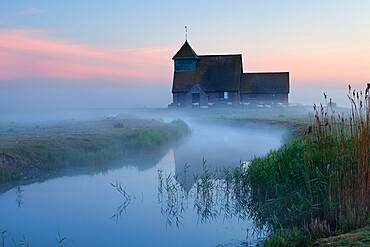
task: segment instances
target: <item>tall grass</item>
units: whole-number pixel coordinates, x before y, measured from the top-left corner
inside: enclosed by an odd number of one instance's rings
[[[365,225],[369,221],[370,180],[369,174],[370,170],[369,156],[370,142],[369,97],[370,83],[363,93],[349,89],[348,97],[352,107],[348,113],[338,115],[333,108],[330,99],[327,105],[314,106],[315,114],[315,119],[303,137],[297,139],[277,150],[270,152],[267,156],[254,158],[246,172],[246,176],[251,184],[252,200],[259,201],[259,206],[254,215],[256,219],[264,220],[274,227],[281,228],[291,227],[295,225],[313,234],[320,229],[341,231],[345,231]],[[265,220],[268,214],[269,219]],[[328,97],[324,94],[325,99]]]
[[[370,84],[368,84],[364,93],[349,89],[348,97],[351,104],[351,109],[348,116],[337,114],[331,106],[331,99],[326,109],[321,105],[318,107],[314,106],[315,114],[315,122],[309,129],[303,141],[305,146],[304,155],[305,179],[309,193],[309,200],[314,204],[318,204],[320,209],[312,213],[312,217],[326,220],[332,226],[338,226],[342,229],[348,229],[362,225],[366,221],[369,214],[370,190],[370,162],[369,158],[370,148],[370,125],[369,96]],[[325,99],[328,97],[324,94]]]

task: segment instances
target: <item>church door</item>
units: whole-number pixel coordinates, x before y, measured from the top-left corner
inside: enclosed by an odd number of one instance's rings
[[[200,93],[192,93],[192,103],[198,103],[199,105],[200,101]]]

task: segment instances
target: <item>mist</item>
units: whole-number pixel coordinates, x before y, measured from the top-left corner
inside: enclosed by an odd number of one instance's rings
[[[43,87],[37,86],[25,86],[18,88],[3,88],[0,92],[0,109],[21,108],[56,108],[60,109],[67,108],[166,108],[172,101],[171,86],[158,86],[122,87],[116,86],[98,87],[95,85],[90,85],[71,87],[66,86],[62,87],[55,87],[49,86]],[[317,87],[297,86],[293,83],[289,97],[289,103],[300,104],[310,106],[317,104],[323,101],[323,94],[324,92],[336,102],[338,106],[344,107],[348,106],[348,101],[347,96],[348,90],[348,86],[335,87],[327,86]],[[355,89],[362,90],[358,85]]]
[[[294,103],[301,104],[307,106],[313,106],[313,103],[317,105],[321,103],[325,103],[323,95],[324,93],[328,95],[328,98],[332,98],[333,102],[337,103],[337,106],[344,107],[351,107],[347,96],[348,92],[348,86],[340,85],[342,86],[328,86],[324,84],[320,87],[310,86],[302,86],[294,85],[294,81],[292,84],[289,103]],[[357,91],[364,91],[367,83],[363,83],[363,85],[351,85],[351,87]]]
[[[96,88],[98,87],[84,88],[80,87],[74,88],[61,87],[53,88],[48,87],[44,88],[34,87],[22,88],[18,90],[4,90],[0,91],[0,122],[35,122],[63,120],[87,120],[102,119],[112,116],[118,116],[121,114],[129,114],[142,118],[161,118],[166,119],[183,118],[197,110],[180,110],[175,113],[171,110],[166,110],[168,104],[172,102],[171,87],[167,86],[155,87],[118,87]],[[348,91],[347,87],[340,88],[326,87],[317,88],[313,87],[299,87],[293,86],[289,98],[289,102],[291,106],[302,106],[300,110],[295,107],[295,111],[299,111],[303,114],[307,114],[312,108],[313,104],[325,103],[323,93],[325,93],[340,107],[349,107],[347,95]],[[269,109],[260,109],[246,108],[245,114],[259,114],[264,115]],[[204,113],[210,112],[225,113],[230,113],[231,109],[203,109]],[[274,109],[270,111],[277,116],[282,109]],[[286,114],[284,109],[282,114]]]
[[[171,86],[139,87],[99,87],[86,85],[85,87],[61,87],[49,88],[33,87],[5,90],[0,91],[0,104],[1,108],[127,108],[158,107],[165,107],[171,102]]]

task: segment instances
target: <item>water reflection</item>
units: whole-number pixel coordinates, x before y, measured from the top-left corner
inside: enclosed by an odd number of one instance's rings
[[[111,218],[116,220],[117,221],[120,219],[122,219],[122,214],[125,213],[126,213],[126,209],[129,205],[134,203],[134,200],[137,198],[133,195],[131,195],[126,192],[126,188],[123,188],[121,184],[116,181],[116,184],[110,183],[112,187],[116,189],[122,196],[123,198],[123,202],[117,208],[116,212]]]
[[[175,179],[173,178],[172,174],[165,176],[163,174],[163,170],[159,168],[158,173],[158,202],[160,205],[161,214],[167,217],[166,224],[169,226],[175,226],[179,228],[181,221],[184,217],[183,215],[188,206],[188,197],[184,190],[184,184],[181,183],[179,178]]]
[[[216,218],[220,213],[217,209],[218,189],[217,191],[218,185],[218,181],[215,173],[210,173],[209,168],[206,164],[206,160],[202,160],[203,170],[200,176],[194,175],[195,186],[194,203],[194,209],[197,213],[198,217],[198,222],[205,223],[211,220]]]
[[[186,210],[189,210],[189,205],[193,205],[193,210],[197,216],[197,224],[215,223],[220,219],[224,222],[235,218],[243,222],[254,217],[259,206],[258,201],[251,197],[251,188],[243,175],[243,171],[246,167],[246,163],[241,164],[240,166],[232,169],[221,169],[211,172],[205,160],[203,160],[202,169],[202,173],[194,175],[194,186],[188,191],[185,189],[184,176],[165,174],[162,170],[158,170],[158,201],[161,206],[161,212],[167,219],[167,224],[170,226],[176,225],[176,227],[183,225],[181,221]],[[266,224],[257,224],[251,228],[250,235],[259,239],[264,236],[268,228]],[[247,231],[246,236],[250,236]],[[244,244],[248,243],[247,240]]]
[[[193,210],[198,214],[198,223],[208,223],[216,219],[221,216],[225,220],[237,217],[242,220],[246,219],[249,211],[246,207],[249,197],[249,192],[248,187],[241,176],[239,177],[235,174],[231,174],[229,169],[219,170],[215,172],[210,172],[208,164],[203,160],[203,170],[201,174],[194,175],[194,179],[195,183],[193,188],[189,191],[185,190],[184,182],[181,176],[164,175],[162,170],[158,170],[158,200],[161,205],[162,212],[171,212],[171,214],[165,214],[170,222],[173,218],[180,219],[183,211],[188,208],[189,200],[192,200]],[[175,216],[174,212],[181,214]],[[238,169],[244,169],[242,167]]]
[[[24,202],[23,199],[23,194],[24,190],[20,188],[22,187],[18,186],[15,190],[16,196],[17,196],[16,198],[16,202],[18,206],[19,209]]]
[[[253,156],[263,154],[268,150],[281,144],[281,139],[276,137],[283,133],[273,133],[265,126],[249,126],[247,131],[243,126],[221,126],[214,123],[191,123],[194,128],[193,135],[173,149],[174,154],[175,168],[174,180],[170,180],[170,175],[159,171],[159,184],[158,193],[160,198],[168,198],[164,202],[160,200],[162,209],[169,223],[175,221],[176,225],[181,224],[181,218],[187,205],[191,204],[198,217],[197,223],[203,224],[213,222],[220,218],[224,221],[236,218],[241,221],[253,218],[255,220],[260,217],[258,213],[262,198],[257,198],[260,193],[251,193],[251,188],[245,180],[242,170],[248,160]],[[265,221],[263,224],[257,224],[258,232],[262,232],[266,227]],[[172,183],[171,185],[163,184],[161,180]]]
[[[188,193],[195,183],[194,174],[198,174],[202,173],[203,165],[203,160],[206,160],[210,170],[213,172],[219,169],[234,167],[242,162],[250,160],[253,156],[262,154],[271,149],[280,145],[283,132],[271,132],[268,126],[261,126],[253,125],[246,128],[242,126],[228,125],[221,125],[214,123],[203,122],[189,123],[193,128],[193,134],[182,142],[181,145],[174,146],[174,156],[176,167],[176,175],[182,177],[185,181],[184,188]],[[187,173],[183,172],[187,169]]]
[[[67,168],[63,168],[44,172],[35,174],[35,177],[30,176],[26,178],[21,179],[20,181],[10,182],[4,184],[0,184],[0,195],[14,188],[17,194],[17,190],[20,185],[24,186],[36,183],[42,183],[48,180],[61,177],[69,177],[87,175],[92,176],[101,175],[105,175],[109,173],[107,172],[118,170],[124,167],[135,167],[140,171],[144,171],[152,168],[156,166],[161,159],[167,154],[171,146],[176,143],[172,143],[170,145],[159,147],[155,151],[146,153],[129,153],[122,157],[114,161],[104,164],[92,164],[89,166],[81,167],[77,167]]]

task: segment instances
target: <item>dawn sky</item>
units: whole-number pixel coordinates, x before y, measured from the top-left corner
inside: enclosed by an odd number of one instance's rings
[[[76,0],[72,1],[28,0],[2,0],[0,6],[0,105],[21,106],[14,98],[22,96],[32,101],[32,95],[38,95],[47,102],[46,94],[62,94],[89,99],[89,92],[109,90],[118,98],[118,92],[131,92],[127,96],[128,101],[118,101],[111,105],[105,101],[105,107],[112,106],[142,106],[150,103],[138,102],[131,94],[157,91],[153,106],[166,106],[170,101],[173,70],[172,57],[184,42],[184,26],[187,25],[189,31],[188,40],[197,54],[242,53],[245,71],[289,71],[291,76],[292,100],[299,102],[302,95],[298,93],[310,88],[334,90],[345,89],[348,83],[362,88],[370,79],[370,0],[345,1],[341,0],[329,1],[148,1],[98,1]],[[89,106],[86,102],[80,106]]]

